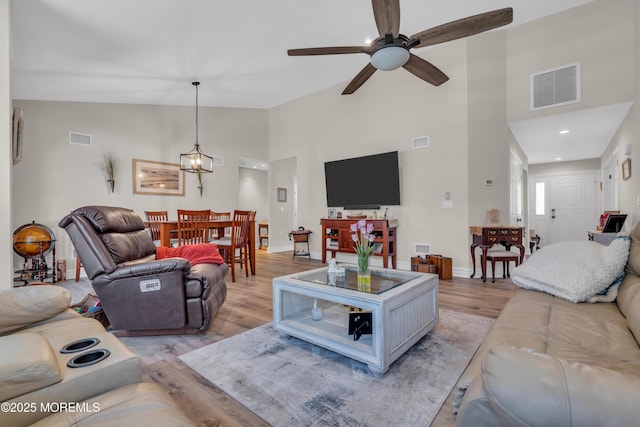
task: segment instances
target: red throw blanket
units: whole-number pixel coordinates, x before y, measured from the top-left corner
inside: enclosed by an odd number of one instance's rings
[[[158,260],[167,258],[178,257],[187,259],[191,265],[194,265],[203,263],[224,264],[224,260],[220,254],[215,244],[202,243],[182,246],[174,248],[161,246],[156,248],[156,257]]]

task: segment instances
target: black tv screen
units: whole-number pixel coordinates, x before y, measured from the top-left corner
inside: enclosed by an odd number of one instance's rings
[[[398,151],[341,160],[325,162],[325,173],[327,200],[328,207],[343,207],[347,209],[377,209],[381,205],[400,205],[399,165],[398,160]]]

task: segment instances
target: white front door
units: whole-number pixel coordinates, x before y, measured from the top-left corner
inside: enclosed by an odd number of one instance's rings
[[[562,241],[575,240],[585,240],[587,236],[587,230],[594,229],[597,223],[596,212],[596,197],[597,191],[596,172],[583,172],[573,174],[542,176],[532,177],[532,210],[531,214],[536,232],[541,236],[541,246]]]

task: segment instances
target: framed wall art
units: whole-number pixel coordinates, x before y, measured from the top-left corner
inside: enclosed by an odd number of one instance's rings
[[[133,194],[162,195],[184,196],[185,192],[184,187],[185,176],[179,164],[150,161],[147,160],[133,159]]]
[[[24,110],[21,108],[14,108],[13,112],[12,123],[12,156],[13,164],[17,164],[22,160],[23,152],[23,144],[24,122]]]
[[[286,188],[277,188],[277,196],[278,202],[286,202],[287,200],[287,192]]]
[[[623,180],[628,180],[631,176],[631,160],[632,159],[628,158],[622,162],[622,176]]]

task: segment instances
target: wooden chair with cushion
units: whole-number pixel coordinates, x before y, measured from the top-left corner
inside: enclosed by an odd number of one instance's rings
[[[160,227],[159,222],[163,222],[168,221],[168,215],[167,211],[144,211],[146,219],[149,225],[149,231],[155,245],[158,246],[160,245]],[[177,233],[172,231],[171,238],[171,246],[173,247],[177,246]]]
[[[495,265],[496,261],[503,263],[503,279],[509,277],[510,277],[509,268],[510,262],[515,262],[516,268],[519,264],[520,257],[517,253],[505,250],[489,250],[487,253],[487,260],[490,261],[492,269],[492,283],[495,283]]]
[[[222,229],[217,228],[213,227],[210,227],[210,239],[213,240],[217,239],[221,239],[228,235],[229,237],[231,232],[229,227]],[[231,212],[216,212],[212,210],[210,213],[210,221],[223,220],[227,220],[231,219]]]
[[[209,239],[209,232],[210,210],[177,210],[178,219],[177,223],[178,235],[178,246],[202,243],[208,243]]]
[[[235,282],[235,264],[239,263],[244,267],[247,278],[249,275],[249,258],[248,243],[250,211],[234,210],[230,238],[224,238],[210,241],[216,245],[225,258],[226,262],[230,266],[232,275],[232,282]]]

